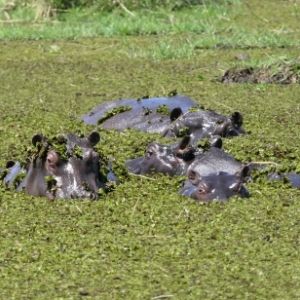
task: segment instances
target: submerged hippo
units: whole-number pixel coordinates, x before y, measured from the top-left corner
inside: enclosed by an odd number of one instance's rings
[[[187,176],[188,178],[185,182],[180,192],[183,195],[188,196],[200,201],[208,202],[214,199],[221,201],[225,201],[230,197],[236,195],[244,197],[248,196],[249,194],[243,184],[249,175],[251,169],[250,165],[245,165],[235,159],[220,149],[212,148],[210,150],[197,157],[189,167],[187,171]]]
[[[185,96],[176,95],[177,96],[136,99],[123,99],[104,103],[96,107],[89,113],[83,116],[82,119],[86,124],[94,125],[101,124],[101,127],[107,129],[115,129],[120,131],[131,128],[147,132],[163,133],[168,127],[172,121],[179,117],[183,112],[187,112],[192,107],[196,107],[197,103]]]
[[[225,201],[230,197],[235,195],[239,195],[243,197],[250,195],[243,184],[250,172],[250,165],[245,165],[235,159],[221,149],[222,144],[220,138],[211,141],[211,145],[209,149],[198,149],[190,145],[190,137],[186,136],[179,144],[171,145],[163,145],[156,143],[151,143],[147,148],[143,157],[129,160],[125,163],[129,172],[136,174],[163,173],[171,176],[180,175],[187,175],[188,178],[180,191],[181,195],[189,196],[200,201],[208,202],[214,199]]]
[[[36,149],[25,168],[21,168],[19,163],[8,162],[7,171],[3,179],[4,183],[8,186],[15,184],[18,190],[24,190],[29,194],[35,196],[45,196],[50,199],[59,198],[83,198],[98,199],[98,189],[105,186],[100,177],[100,161],[99,154],[94,150],[94,146],[99,142],[100,136],[98,132],[93,132],[86,137],[79,137],[73,134],[70,134],[50,140],[39,134],[33,136],[32,143]],[[19,183],[14,182],[18,174],[24,172],[26,177]]]
[[[147,132],[158,133],[162,134],[163,136],[178,137],[189,134],[191,137],[191,143],[196,144],[200,139],[217,135],[224,137],[230,137],[239,135],[245,132],[242,127],[243,117],[238,111],[229,116],[222,115],[210,110],[198,109],[199,105],[187,97],[182,96],[165,97],[136,100],[126,99],[109,102],[98,106],[89,113],[82,117],[83,121],[88,124],[99,124],[106,129],[115,129],[120,131],[131,128]]]
[[[247,175],[248,171],[247,167],[245,167],[235,174],[231,174],[226,172],[211,173],[202,177],[199,173],[189,170],[188,177],[180,191],[180,194],[190,197],[198,201],[203,202],[210,202],[214,200],[223,202],[234,196],[248,197],[249,193],[243,184]]]
[[[191,141],[190,136],[186,136],[177,144],[169,145],[165,145],[153,142],[148,145],[144,156],[133,159],[127,160],[125,164],[128,171],[135,174],[163,173],[171,176],[178,175],[185,175],[187,170],[190,165],[195,159],[203,150],[191,146],[190,141]],[[222,141],[220,137],[215,137],[209,141],[210,143],[209,147],[222,147]]]
[[[182,133],[191,135],[191,143],[195,144],[201,139],[213,136],[230,137],[237,136],[246,132],[244,130],[242,127],[243,121],[243,117],[239,112],[235,112],[229,116],[225,116],[209,110],[198,110],[196,111],[190,111],[184,114],[182,114],[175,120],[170,125],[163,133],[164,136],[180,136]]]

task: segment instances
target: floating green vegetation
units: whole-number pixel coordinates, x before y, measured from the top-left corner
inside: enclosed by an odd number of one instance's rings
[[[157,112],[163,115],[170,115],[170,111],[167,105],[160,105],[156,110]]]
[[[205,139],[201,139],[197,144],[197,146],[205,151],[209,149],[211,147],[209,138],[203,138]]]
[[[183,128],[179,128],[177,134],[178,137],[183,137],[189,134],[189,128],[187,127],[181,127]]]
[[[298,299],[300,290],[299,227],[300,203],[300,191],[281,181],[269,181],[263,175],[246,184],[251,196],[247,199],[233,198],[226,204],[199,205],[189,198],[180,196],[178,191],[185,177],[175,178],[156,174],[150,177],[127,174],[124,164],[126,160],[143,155],[147,145],[154,141],[167,144],[178,142],[164,138],[157,134],[147,134],[130,130],[122,132],[100,130],[101,139],[95,148],[107,158],[114,158],[113,168],[120,182],[109,194],[103,190],[99,201],[49,201],[45,198],[29,196],[23,192],[17,193],[0,185],[1,242],[0,246],[1,298],[6,299],[52,299],[77,299],[81,298],[102,299],[236,299],[244,297],[250,299]],[[37,131],[51,137],[57,134],[81,131],[87,135],[96,128],[82,124],[79,117],[103,101],[120,98],[136,98],[142,95],[166,95],[167,91],[177,89],[180,94],[188,95],[206,107],[226,115],[239,110],[243,115],[246,134],[235,138],[223,140],[225,150],[244,163],[254,162],[275,163],[285,168],[299,171],[300,152],[299,147],[299,91],[300,85],[233,84],[225,85],[211,80],[236,63],[236,56],[241,52],[260,62],[268,56],[296,57],[300,49],[289,46],[299,43],[297,13],[299,9],[295,1],[252,1],[245,3],[251,6],[251,10],[236,11],[234,20],[226,13],[220,15],[221,26],[215,32],[215,36],[223,33],[228,36],[229,45],[239,46],[238,41],[222,30],[235,22],[248,30],[265,30],[279,37],[281,42],[261,39],[262,34],[256,35],[248,44],[273,47],[255,48],[218,47],[212,42],[209,49],[196,49],[192,57],[154,60],[150,49],[159,41],[157,36],[118,38],[81,39],[62,41],[6,41],[1,44],[0,53],[0,154],[0,166],[5,166],[6,160],[23,160],[31,138]],[[174,45],[179,47],[184,37],[173,35]],[[133,49],[138,49],[148,55],[135,57]],[[196,17],[185,15],[186,22],[196,22]],[[14,37],[23,38],[36,35],[22,35],[21,29]],[[197,42],[205,35],[210,38],[211,31],[204,31]],[[53,27],[52,37],[58,37]],[[114,31],[107,22],[107,30]],[[240,41],[248,41],[246,35]],[[7,38],[14,38],[7,32]]]
[[[83,157],[83,149],[77,145],[75,145],[72,150],[72,155],[78,158],[82,159]]]
[[[129,106],[118,106],[120,107],[112,108],[114,109],[107,111],[109,112],[106,112],[104,116],[98,120],[98,124],[100,124],[104,122],[106,120],[114,116],[123,112],[130,111],[132,108]]]
[[[198,112],[198,111],[206,108],[202,105],[196,105],[198,106],[194,106],[190,108],[189,107],[189,112]]]

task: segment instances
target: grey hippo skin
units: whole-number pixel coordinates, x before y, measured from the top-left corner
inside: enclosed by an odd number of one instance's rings
[[[229,198],[235,195],[243,197],[249,196],[248,192],[243,184],[248,176],[250,168],[246,165],[244,165],[233,158],[222,150],[217,148],[211,148],[210,150],[200,155],[192,162],[187,171],[187,177],[188,177],[180,191],[181,194],[192,198],[201,202],[209,202],[213,200],[220,201],[225,201]]]
[[[175,95],[177,96],[139,99],[121,99],[104,103],[96,107],[89,113],[83,116],[82,119],[86,124],[93,125],[101,124],[102,128],[119,130],[120,131],[131,128],[147,132],[152,132],[161,133],[166,131],[171,122],[171,119],[175,119],[181,114],[187,112],[192,107],[196,107],[197,103],[185,96]],[[171,118],[170,117],[170,112],[173,112]]]
[[[200,139],[218,135],[224,137],[230,137],[239,135],[245,132],[242,127],[243,117],[239,112],[235,112],[229,116],[222,115],[210,110],[198,109],[199,105],[188,97],[178,95],[171,97],[165,97],[142,99],[137,100],[131,99],[125,99],[108,102],[100,105],[95,108],[89,113],[83,116],[82,119],[86,124],[99,124],[106,129],[113,129],[121,131],[130,128],[153,133],[159,133],[164,136],[175,137],[179,137],[188,134],[191,136],[191,143],[196,144]]]
[[[50,140],[40,134],[33,136],[32,142],[35,147],[35,152],[30,158],[25,168],[21,168],[19,163],[8,162],[7,170],[3,180],[7,186],[12,186],[17,175],[22,172],[26,174],[24,180],[17,186],[17,190],[24,190],[29,194],[35,196],[45,196],[51,199],[83,198],[98,199],[98,189],[105,185],[100,179],[100,159],[98,153],[94,150],[94,146],[99,142],[100,137],[98,132],[92,132],[88,137],[79,137],[73,134],[67,134],[56,139]]]
[[[204,138],[215,136],[228,137],[233,137],[245,133],[244,129],[242,127],[243,121],[243,117],[239,112],[235,112],[229,116],[224,116],[213,111],[207,110],[199,110],[194,112],[190,111],[180,116],[175,120],[170,125],[163,133],[164,136],[180,136],[181,132],[183,132],[190,135],[192,144],[196,144],[200,140]]]
[[[127,160],[125,164],[127,169],[130,173],[139,174],[161,173],[172,176],[179,175],[185,175],[187,170],[190,165],[195,159],[195,157],[202,153],[202,149],[191,146],[190,141],[190,137],[186,136],[178,143],[170,145],[166,145],[153,142],[148,145],[144,156],[133,159]],[[209,147],[222,147],[222,141],[220,137],[215,137],[210,140],[210,144]]]
[[[144,156],[134,159],[128,160],[126,163],[127,170],[132,173],[137,174],[164,173],[171,176],[184,175],[188,177],[180,191],[182,195],[188,196],[203,202],[209,202],[215,199],[219,201],[226,201],[230,196],[239,195],[244,197],[250,195],[243,184],[250,172],[250,167],[241,163],[225,152],[221,149],[222,143],[220,138],[215,138],[211,141],[209,149],[194,148],[190,143],[190,136],[185,136],[180,143],[172,145],[163,145],[154,142],[148,145]]]

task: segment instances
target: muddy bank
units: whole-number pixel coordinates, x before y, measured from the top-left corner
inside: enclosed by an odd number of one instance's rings
[[[224,75],[219,78],[219,81],[223,83],[253,83],[257,84],[262,83],[287,84],[300,83],[300,67],[299,63],[294,65],[280,65],[276,67],[271,66],[264,68],[255,68],[251,67],[245,68],[232,68],[227,70]]]

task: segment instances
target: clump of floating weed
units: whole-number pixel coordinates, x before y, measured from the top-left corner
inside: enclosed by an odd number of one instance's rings
[[[194,106],[188,109],[190,110],[187,111],[192,112],[199,112],[197,111],[202,110],[206,108],[202,105],[196,105],[198,106]]]
[[[179,137],[183,137],[189,134],[189,128],[187,127],[183,127],[179,129],[177,135]]]
[[[21,170],[14,180],[13,184],[14,188],[16,188],[22,183],[26,176],[26,173],[23,169],[23,171]]]
[[[164,104],[164,105],[157,106],[159,107],[156,109],[156,112],[161,114],[164,115],[169,115],[170,113],[168,106]]]
[[[113,108],[113,109],[108,111],[103,117],[98,120],[98,124],[100,124],[104,122],[106,120],[114,116],[123,112],[130,111],[132,108],[129,106],[118,106],[120,107]]]
[[[205,138],[201,139],[197,144],[197,147],[205,151],[209,150],[211,148],[211,144],[209,138]]]
[[[66,160],[68,159],[70,155],[68,152],[66,141],[66,140],[63,139],[59,137],[55,137],[49,141],[49,149],[50,147],[52,151],[53,150],[58,153],[61,158],[61,159]]]
[[[72,154],[76,157],[79,158],[83,158],[83,152],[82,148],[77,145],[75,145],[72,150]]]

